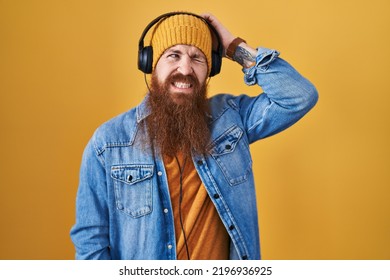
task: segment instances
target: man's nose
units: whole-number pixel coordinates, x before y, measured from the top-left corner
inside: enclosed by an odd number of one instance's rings
[[[182,56],[182,57],[179,62],[178,72],[179,72],[184,75],[189,75],[193,73],[192,63],[191,60],[189,56]]]

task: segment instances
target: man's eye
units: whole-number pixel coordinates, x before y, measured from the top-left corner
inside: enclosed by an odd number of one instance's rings
[[[193,61],[200,63],[205,63],[206,61],[206,60],[203,56],[195,55],[192,57]]]
[[[198,57],[194,58],[195,61],[201,63],[205,63],[206,60],[205,59],[200,57]]]
[[[179,58],[179,55],[174,53],[170,54],[167,56],[170,58],[174,58],[175,59]]]

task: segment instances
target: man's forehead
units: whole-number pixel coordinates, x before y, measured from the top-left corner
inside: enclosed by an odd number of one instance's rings
[[[199,54],[197,53],[204,55],[202,51],[197,47],[192,45],[180,44],[178,44],[166,49],[164,53],[171,52],[186,53],[186,52],[194,54]]]

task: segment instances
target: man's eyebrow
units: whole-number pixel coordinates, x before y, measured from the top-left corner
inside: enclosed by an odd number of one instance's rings
[[[178,49],[172,48],[167,49],[164,53],[169,53],[182,54],[182,51]]]
[[[178,48],[172,47],[168,49],[162,54],[175,54],[182,55],[187,52],[184,51],[184,52],[180,49]],[[196,51],[190,52],[189,55],[194,58],[206,58],[204,54],[200,51],[198,50]]]

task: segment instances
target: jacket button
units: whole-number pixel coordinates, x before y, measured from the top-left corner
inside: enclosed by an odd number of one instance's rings
[[[203,163],[203,161],[202,160],[198,160],[197,163],[198,165],[202,165]]]
[[[132,181],[133,178],[132,175],[129,175],[127,178],[127,179],[129,182]]]
[[[235,228],[235,226],[234,225],[230,225],[229,228],[229,230],[234,230]]]
[[[228,150],[232,149],[231,148],[231,145],[228,144],[224,147]]]
[[[220,198],[220,195],[216,193],[217,194],[215,194],[212,196],[216,199]]]
[[[247,257],[249,256],[246,255],[242,256],[243,261],[244,260],[247,260],[249,258]]]

